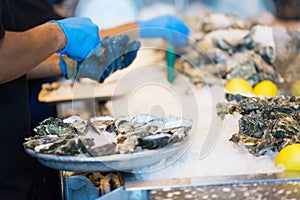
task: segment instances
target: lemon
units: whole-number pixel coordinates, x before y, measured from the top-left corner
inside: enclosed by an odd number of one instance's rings
[[[295,96],[300,97],[300,79],[296,81],[292,84],[291,89],[291,95]]]
[[[276,166],[280,164],[282,164],[285,168],[286,171],[291,171],[300,170],[300,144],[292,144],[287,146],[280,151],[275,158],[275,164]]]
[[[258,96],[269,97],[274,97],[278,95],[278,89],[276,85],[276,84],[271,81],[267,80],[262,80],[264,81],[259,82],[253,89],[254,94]]]
[[[225,87],[228,93],[239,94],[252,94],[253,90],[251,84],[244,79],[240,78],[233,78],[226,83]]]

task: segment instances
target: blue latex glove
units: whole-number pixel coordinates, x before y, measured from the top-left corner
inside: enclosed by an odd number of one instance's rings
[[[65,77],[68,78],[72,78],[76,76],[79,78],[90,78],[99,82],[103,82],[110,74],[120,69],[128,67],[134,60],[140,47],[140,42],[136,41],[129,42],[129,37],[126,35],[122,35],[120,36],[113,36],[104,38],[101,43],[103,50],[100,56],[93,55],[88,57],[84,61],[74,64],[74,60],[66,57],[65,56],[61,57],[61,68],[64,68],[66,72]]]
[[[75,18],[68,18],[61,20],[54,20],[48,21],[56,23],[61,27],[65,34],[67,39],[67,43],[65,47],[57,53],[66,54],[71,58],[78,61],[82,60],[90,55],[95,54],[100,54],[100,39],[98,27],[88,18],[73,17]]]
[[[145,21],[139,21],[137,22],[138,26],[140,29],[140,37],[145,38],[163,38],[167,40],[171,45],[181,47],[185,45],[188,40],[189,29],[185,23],[180,19],[170,15],[166,15],[158,17]]]

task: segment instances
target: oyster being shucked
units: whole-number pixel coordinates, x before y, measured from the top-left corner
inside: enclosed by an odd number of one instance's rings
[[[240,146],[245,146],[252,155],[259,156],[265,154],[268,150],[275,151],[279,151],[287,145],[295,143],[300,143],[300,99],[293,96],[279,96],[272,98],[261,99],[257,97],[244,97],[240,95],[235,95],[231,94],[226,96],[228,103],[219,103],[217,106],[217,112],[220,117],[224,118],[226,114],[232,114],[236,112],[242,115],[239,121],[239,133],[235,133],[229,140]]]

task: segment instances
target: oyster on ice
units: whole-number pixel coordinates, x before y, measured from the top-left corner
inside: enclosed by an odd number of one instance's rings
[[[105,156],[115,154],[133,153],[145,149],[157,149],[165,146],[169,144],[180,142],[185,139],[192,128],[192,120],[173,117],[160,118],[146,114],[134,116],[122,116],[115,118],[108,116],[98,116],[92,117],[88,120],[84,120],[78,116],[72,116],[63,120],[54,118],[45,119],[40,125],[34,129],[37,133],[37,135],[25,139],[24,146],[28,148],[32,149],[36,152],[52,154],[67,155],[85,154],[92,156]]]
[[[256,156],[264,155],[268,151],[279,151],[287,145],[295,143],[300,143],[300,99],[293,96],[286,96],[282,95],[274,98],[269,98],[263,99],[256,97],[244,97],[240,95],[235,95],[231,94],[226,96],[228,103],[219,103],[217,106],[218,115],[222,118],[224,118],[226,114],[232,114],[236,112],[242,115],[239,120],[239,132],[232,135],[230,140],[239,146],[244,146],[248,149],[250,153]]]
[[[253,86],[263,80],[270,80],[276,83],[282,83],[283,79],[275,69],[274,62],[276,58],[276,46],[272,27],[264,25],[255,25],[250,28],[243,26],[231,26],[229,22],[228,26],[215,26],[217,27],[204,32],[203,36],[196,41],[185,47],[184,51],[181,57],[176,60],[175,67],[177,71],[185,75],[197,86],[216,84],[223,84],[228,80],[239,77],[247,80]],[[213,15],[226,19],[230,17],[223,14],[217,13]]]

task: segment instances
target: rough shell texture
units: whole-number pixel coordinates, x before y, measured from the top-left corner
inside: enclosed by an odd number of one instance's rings
[[[74,155],[84,153],[94,156],[106,156],[106,155],[130,153],[144,149],[155,149],[160,148],[166,145],[179,142],[185,139],[192,127],[193,122],[190,119],[180,118],[172,116],[161,118],[146,114],[142,114],[135,116],[121,116],[117,118],[114,118],[110,116],[97,116],[93,117],[88,120],[84,120],[78,116],[72,116],[63,120],[55,118],[50,118],[43,121],[35,130],[38,134],[36,136],[27,138],[23,145],[28,148],[33,149],[37,152],[64,155]],[[91,132],[102,137],[109,141],[99,144],[99,146],[95,145],[96,138],[88,138]],[[84,132],[85,136],[81,136]]]
[[[236,111],[242,115],[239,121],[239,133],[233,134],[230,140],[239,146],[245,146],[252,155],[259,156],[264,154],[268,151],[279,151],[287,145],[295,143],[300,143],[300,99],[293,96],[279,96],[272,98],[261,99],[257,97],[243,97],[240,95],[227,95],[228,103],[221,103],[217,105],[218,114],[222,118],[227,114],[232,114]]]

